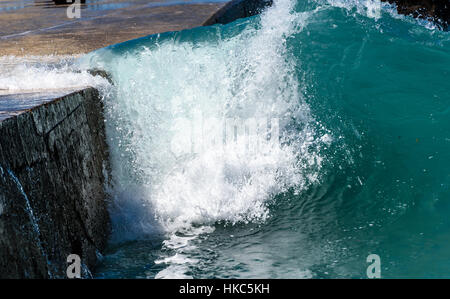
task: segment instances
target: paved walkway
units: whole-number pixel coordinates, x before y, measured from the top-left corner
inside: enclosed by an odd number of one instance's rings
[[[85,53],[102,47],[155,33],[185,29],[199,26],[218,10],[226,4],[227,0],[87,0],[85,4],[80,5],[80,18],[69,18],[66,13],[70,5],[55,5],[53,1],[47,0],[0,0],[0,56],[7,55],[23,56],[28,55],[69,55]]]

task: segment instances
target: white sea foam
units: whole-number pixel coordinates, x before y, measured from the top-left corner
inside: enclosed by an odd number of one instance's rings
[[[66,56],[28,56],[24,57],[4,56],[0,56],[0,91],[9,92],[47,91],[49,90],[69,88],[80,88],[88,86],[105,86],[109,84],[107,80],[100,76],[93,76],[86,71],[78,69],[74,63],[76,57]]]

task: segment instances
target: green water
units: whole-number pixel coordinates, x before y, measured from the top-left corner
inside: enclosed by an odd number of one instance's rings
[[[363,1],[297,1],[279,0],[262,15],[228,24],[148,37],[97,51],[86,57],[89,64],[103,67],[113,74],[116,89],[106,96],[109,141],[111,145],[114,183],[111,192],[115,203],[112,208],[114,231],[110,246],[97,271],[97,277],[289,278],[366,278],[367,255],[376,253],[381,259],[381,277],[386,278],[450,278],[450,35],[435,28],[431,24],[396,15],[391,7],[383,5],[379,16]],[[257,115],[280,118],[281,135],[286,136],[286,149],[268,153],[264,161],[237,153],[173,158],[167,145],[170,128],[176,116],[190,117],[194,109],[204,109],[211,115],[249,117]]]

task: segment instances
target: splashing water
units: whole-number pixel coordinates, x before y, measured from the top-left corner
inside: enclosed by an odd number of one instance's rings
[[[406,230],[399,229],[413,219],[433,212],[418,207],[429,205],[422,195],[429,191],[441,206],[448,202],[448,173],[428,159],[418,167],[434,173],[430,178],[412,168],[405,172],[405,163],[422,161],[422,155],[437,154],[442,160],[450,160],[441,150],[448,145],[443,120],[448,113],[448,84],[444,79],[449,73],[443,66],[449,66],[448,35],[427,23],[396,15],[392,6],[375,1],[298,1],[278,0],[261,15],[221,25],[151,36],[102,49],[82,58],[82,64],[107,70],[115,83],[114,91],[105,98],[107,110],[107,133],[111,150],[114,183],[110,191],[115,200],[112,209],[114,228],[111,249],[99,271],[99,276],[112,277],[200,278],[223,277],[365,277],[365,259],[369,253],[379,253],[391,272],[386,275],[420,276],[427,272],[415,271],[410,262],[398,264],[415,250],[399,249],[408,244],[420,244],[421,230],[435,233],[436,240],[443,238],[443,214],[431,223]],[[422,148],[411,148],[410,139],[432,137],[435,143]],[[267,119],[257,130],[271,132],[252,136],[251,119]],[[444,271],[430,271],[429,276],[449,275]],[[426,107],[429,121],[418,113]],[[409,111],[401,112],[405,102],[409,103]],[[257,153],[248,149],[257,144]],[[421,132],[411,130],[416,123]],[[434,77],[424,80],[423,73]]]
[[[276,195],[292,189],[299,191],[318,181],[318,172],[321,166],[320,147],[332,140],[328,134],[321,140],[307,105],[303,102],[295,76],[295,61],[286,58],[286,39],[293,33],[301,29],[307,14],[291,14],[292,2],[284,1],[277,4],[270,13],[263,13],[260,24],[241,24],[242,29],[229,35],[221,36],[225,32],[204,30],[204,34],[213,40],[203,40],[203,36],[191,41],[179,42],[177,37],[161,37],[151,41],[138,41],[117,56],[115,49],[100,50],[89,58],[91,63],[112,73],[118,88],[112,99],[107,100],[108,132],[112,153],[115,206],[115,240],[132,239],[161,230],[169,235],[163,246],[175,250],[175,255],[156,261],[180,268],[180,264],[193,262],[188,258],[184,258],[180,250],[185,251],[193,237],[210,230],[215,223],[223,221],[232,224],[265,221],[269,215],[268,206]],[[266,143],[263,137],[253,141],[261,145],[257,154],[246,149],[244,137],[237,140],[238,145],[220,142],[198,153],[178,156],[171,146],[177,138],[173,128],[179,119],[187,119],[191,125],[205,129],[204,123],[194,117],[195,113],[219,120],[239,118],[245,120],[253,118],[279,119],[284,143],[275,145]],[[165,270],[159,277],[179,276],[179,271]],[[184,246],[178,248],[180,231],[185,235]],[[182,134],[190,134],[190,128],[183,128]],[[301,128],[287,130],[294,125]]]
[[[107,88],[108,84],[107,80],[99,76],[93,76],[86,71],[79,69],[75,63],[77,57],[63,56],[30,56],[26,57],[4,56],[0,56],[0,90],[9,93],[18,93],[55,90],[66,89],[75,89],[90,86]]]
[[[67,68],[35,67],[34,72],[76,79],[70,82],[86,80],[86,84],[103,86],[113,183],[109,191],[113,199],[111,210],[113,229],[110,247],[98,269],[97,277],[204,278],[255,278],[366,277],[366,257],[373,252],[381,256],[383,277],[449,277],[450,194],[449,155],[450,138],[449,107],[450,36],[429,22],[396,15],[394,6],[370,0],[277,0],[259,16],[239,20],[227,25],[218,25],[150,36],[95,51]],[[103,69],[112,75],[114,86],[105,85],[82,70],[93,67]],[[9,76],[0,78],[1,85],[14,89],[24,82]],[[32,68],[22,67],[23,74]],[[25,85],[35,88],[32,82]]]

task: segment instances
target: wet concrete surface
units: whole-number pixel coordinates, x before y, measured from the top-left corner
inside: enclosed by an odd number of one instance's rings
[[[0,55],[13,55],[17,56],[34,55],[68,55],[86,53],[113,44],[156,33],[186,29],[202,25],[208,18],[226,4],[227,0],[86,0],[85,4],[79,5],[80,18],[69,18],[67,11],[74,12],[72,4],[58,5],[49,0],[0,0]]]
[[[58,98],[62,97],[81,89],[79,88],[67,88],[63,89],[40,91],[30,91],[10,92],[0,91],[0,122],[8,118],[13,117],[25,112],[29,111],[33,108],[40,105],[51,102]]]
[[[66,13],[72,4],[57,5],[51,0],[0,0],[0,122],[6,119],[23,113],[34,107],[51,101],[68,93],[85,88],[85,86],[67,89],[52,90],[48,89],[40,90],[29,89],[11,90],[1,84],[1,80],[15,74],[15,66],[23,64],[32,67],[42,65],[55,65],[64,64],[84,53],[113,44],[156,33],[180,30],[200,26],[227,3],[227,0],[86,0],[85,4],[80,5],[80,18],[69,18]]]

